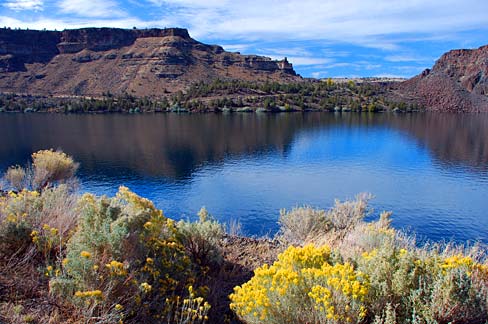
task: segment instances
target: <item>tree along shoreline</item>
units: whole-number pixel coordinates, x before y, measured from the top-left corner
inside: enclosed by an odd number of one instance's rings
[[[336,83],[330,80],[326,81],[283,83],[270,82],[260,83],[241,81],[236,80],[232,81],[216,80],[210,83],[196,83],[192,85],[185,91],[179,91],[160,98],[142,97],[136,97],[127,93],[115,95],[107,92],[100,97],[61,96],[42,96],[8,93],[0,94],[0,112],[50,112],[73,113],[103,113],[120,112],[129,113],[152,112],[291,112],[318,111],[371,112],[394,111],[411,112],[425,110],[411,99],[397,98],[393,95],[394,83],[351,82]]]

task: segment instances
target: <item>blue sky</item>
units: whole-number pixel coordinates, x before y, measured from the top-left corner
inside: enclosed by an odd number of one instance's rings
[[[163,27],[187,27],[192,37],[205,43],[218,44],[231,51],[239,51],[244,54],[259,54],[281,59],[286,56],[294,64],[296,71],[304,76],[325,77],[388,76],[411,77],[431,66],[442,53],[455,48],[473,48],[488,44],[488,0],[344,0],[340,1],[322,0],[252,0],[246,1],[228,0],[5,0],[0,0],[0,26],[40,29],[58,29],[99,26],[128,28]]]

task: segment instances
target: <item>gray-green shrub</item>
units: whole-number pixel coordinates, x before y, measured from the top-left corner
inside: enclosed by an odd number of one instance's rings
[[[213,218],[204,207],[198,212],[199,220],[195,222],[183,221],[179,221],[177,224],[178,234],[180,239],[188,254],[192,259],[193,262],[203,267],[218,267],[221,263],[223,259],[220,245],[220,241],[224,234],[223,226]]]
[[[71,301],[82,313],[84,318],[102,318],[106,321],[113,318],[126,319],[137,322],[151,322],[163,320],[174,323],[187,318],[188,312],[194,312],[190,317],[191,323],[204,322],[209,306],[199,295],[205,290],[194,287],[197,274],[179,234],[175,222],[167,218],[149,200],[142,198],[122,186],[115,198],[97,197],[86,193],[79,202],[80,216],[77,229],[67,245],[67,255],[58,267],[58,274],[50,280],[50,290],[52,294]]]

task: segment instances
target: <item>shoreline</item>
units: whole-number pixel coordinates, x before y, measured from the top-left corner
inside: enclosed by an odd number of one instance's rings
[[[421,107],[411,98],[396,98],[391,83],[379,82],[335,82],[331,80],[326,81],[285,83],[273,82],[266,82],[262,83],[234,80],[215,80],[210,83],[195,83],[184,90],[161,97],[140,97],[126,93],[118,94],[105,93],[101,97],[73,96],[43,96],[11,94],[0,94],[0,110],[5,111],[31,112],[35,111],[58,112],[124,112],[128,113],[151,112],[178,112],[183,113],[192,112],[257,112],[268,113],[291,112],[320,111],[338,111],[347,112],[351,111],[374,112],[391,110],[400,111],[417,111],[426,110]]]

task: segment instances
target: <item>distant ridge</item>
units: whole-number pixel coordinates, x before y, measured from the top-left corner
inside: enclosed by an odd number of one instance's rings
[[[266,57],[227,52],[220,46],[203,44],[191,38],[187,30],[180,28],[148,29],[87,28],[59,31],[14,30],[4,27],[0,32],[0,91],[9,92],[48,95],[66,95],[97,96],[107,93],[119,94],[126,93],[137,96],[149,96],[156,97],[185,88],[193,82],[217,79],[238,79],[252,81],[292,81],[301,79],[295,72],[292,65],[286,59],[278,61]]]

